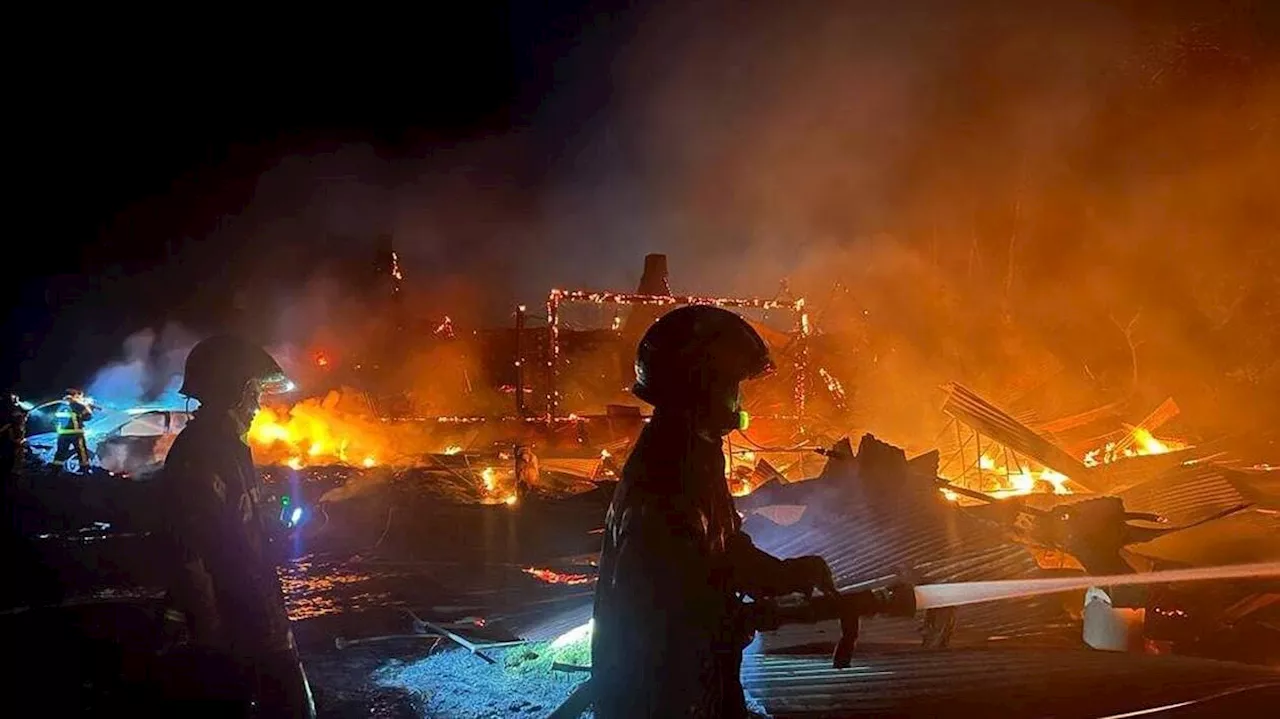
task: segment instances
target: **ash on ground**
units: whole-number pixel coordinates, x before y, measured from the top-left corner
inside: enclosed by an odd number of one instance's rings
[[[541,717],[547,714],[567,698],[586,674],[557,671],[552,668],[556,653],[547,642],[486,651],[497,662],[491,665],[464,649],[443,650],[417,660],[390,660],[373,674],[372,682],[380,688],[400,690],[414,697],[424,717],[455,717],[459,719],[488,719],[496,717]]]

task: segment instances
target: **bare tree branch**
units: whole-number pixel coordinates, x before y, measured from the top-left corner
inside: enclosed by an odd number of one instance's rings
[[[1139,373],[1138,348],[1142,343],[1134,338],[1134,334],[1141,315],[1140,308],[1127,323],[1123,325],[1113,316],[1109,315],[1111,321],[1123,335],[1130,351],[1132,372],[1129,397],[1137,392]]]

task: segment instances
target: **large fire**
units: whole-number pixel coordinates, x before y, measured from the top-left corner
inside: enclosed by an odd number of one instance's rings
[[[394,462],[393,447],[404,448],[422,443],[419,438],[401,437],[390,427],[356,408],[344,406],[344,396],[335,390],[323,398],[308,399],[288,407],[264,406],[254,418],[247,436],[258,463],[281,463],[296,469],[306,466],[334,464],[368,467]]]
[[[263,408],[256,416],[250,428],[249,441],[261,459],[280,461],[296,469],[307,465],[340,463],[373,467],[377,462],[376,453],[370,442],[354,441],[351,434],[335,427],[319,406],[310,406],[304,402],[286,410]]]

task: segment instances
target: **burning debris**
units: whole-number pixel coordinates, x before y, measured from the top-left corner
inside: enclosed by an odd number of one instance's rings
[[[532,576],[543,582],[551,584],[562,584],[571,585],[588,584],[595,581],[595,577],[584,574],[564,573],[549,569],[527,567],[521,571]]]

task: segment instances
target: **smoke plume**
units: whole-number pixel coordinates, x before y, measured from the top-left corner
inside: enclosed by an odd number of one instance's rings
[[[814,358],[845,386],[856,424],[904,444],[932,442],[937,383],[956,380],[1050,418],[1129,398],[1139,414],[1173,394],[1188,416],[1245,429],[1278,419],[1266,398],[1280,388],[1279,173],[1280,74],[1273,12],[1264,2],[1148,3],[676,3],[640,8],[587,30],[578,50],[556,63],[557,86],[521,127],[440,148],[427,142],[398,158],[355,144],[284,158],[260,177],[251,203],[217,230],[253,250],[227,263],[260,276],[257,287],[287,286],[285,305],[249,302],[262,338],[296,347],[300,365],[320,346],[333,353],[357,352],[386,330],[387,314],[329,279],[320,258],[368,264],[378,234],[393,234],[404,271],[408,324],[419,328],[450,315],[459,328],[507,324],[516,303],[538,308],[550,287],[632,289],[646,252],[667,252],[676,293],[770,297],[783,277],[808,301],[828,355]],[[421,338],[402,332],[409,386],[445,377],[453,395],[478,375],[473,352],[447,360],[416,348]],[[129,357],[110,377],[149,377],[156,362]],[[127,395],[163,394],[166,382],[126,378]],[[465,402],[451,395],[439,398],[441,412]]]
[[[187,401],[177,393],[182,381],[183,366],[187,355],[200,336],[177,323],[167,323],[159,331],[149,328],[137,332],[127,338],[122,347],[122,356],[96,372],[86,389],[87,393],[102,406],[117,409],[125,409],[142,405],[176,409],[182,408]]]

